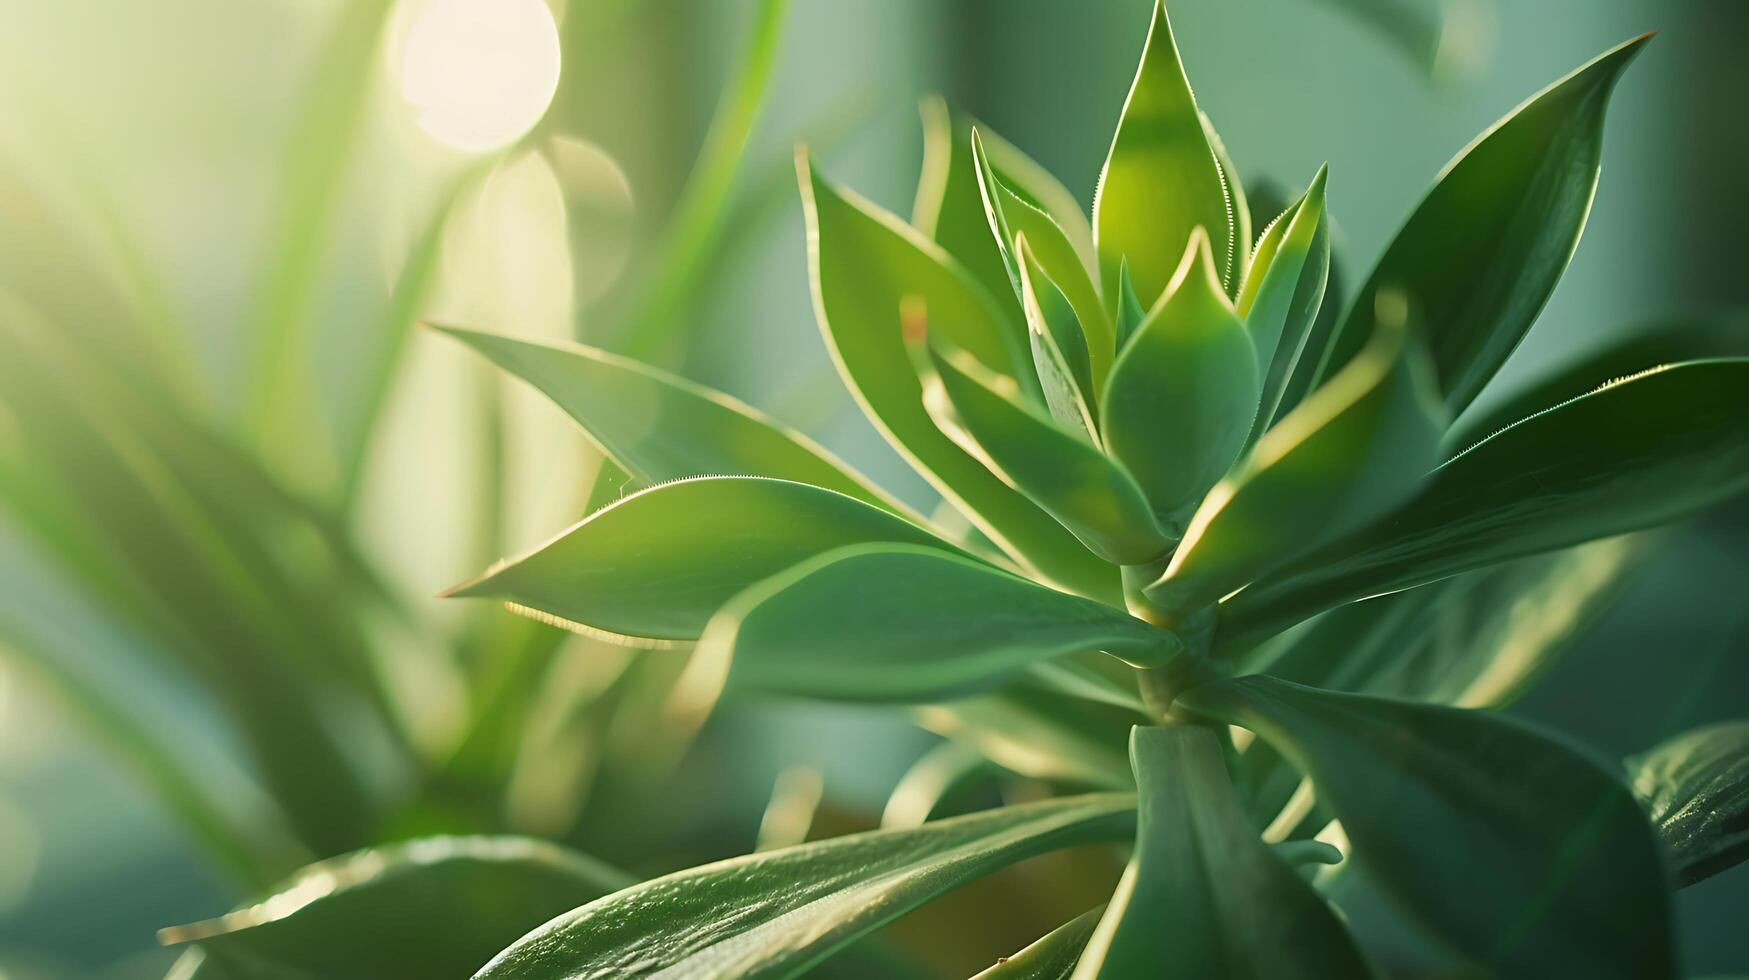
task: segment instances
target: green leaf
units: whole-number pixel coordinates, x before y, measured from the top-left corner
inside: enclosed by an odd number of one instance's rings
[[[1670,522],[1749,490],[1749,358],[1684,363],[1621,380],[1519,422],[1443,464],[1413,500],[1375,524],[1332,543],[1240,594],[1223,611],[1223,630],[1236,643],[1274,633],[1318,611],[1357,598],[1400,590],[1480,566]]]
[[[1097,276],[1097,261],[1092,229],[1085,209],[1077,197],[1046,169],[986,125],[979,124],[974,127],[982,154],[1003,186],[1033,208],[1043,212],[1065,235],[1083,267],[1090,275]]]
[[[889,215],[838,190],[815,174],[804,157],[798,161],[809,238],[816,316],[841,373],[869,417],[899,452],[984,534],[1031,570],[1070,589],[1099,598],[1120,595],[1116,571],[1093,555],[1063,527],[954,444],[934,424],[923,407],[920,385],[900,332],[900,306],[910,296],[922,301],[931,327],[995,371],[1020,379],[1033,377],[1018,325],[1012,335],[987,297],[940,250]]]
[[[916,708],[912,713],[919,726],[976,750],[997,765],[1029,778],[1099,789],[1128,789],[1134,787],[1124,748],[1127,731],[1136,719],[1132,709],[1120,710],[1070,697],[1051,685],[1041,684],[1030,671],[997,691]]]
[[[1415,304],[1445,404],[1454,414],[1470,403],[1518,345],[1546,303],[1577,246],[1597,186],[1606,106],[1621,73],[1650,37],[1646,35],[1612,49],[1535,96],[1499,122],[1450,163],[1388,249],[1349,310],[1319,374],[1327,378],[1356,355],[1374,329],[1377,296],[1385,290],[1402,290]]]
[[[997,964],[977,974],[972,980],[1070,980],[1084,948],[1103,913],[1103,907],[1093,909],[1058,927],[1012,956],[1002,958]]]
[[[1016,399],[1012,384],[988,372],[963,352],[941,349],[945,344],[931,343],[924,357],[924,402],[935,422],[965,451],[983,460],[990,470],[1038,504],[1103,559],[1120,564],[1138,564],[1158,559],[1172,544],[1160,530],[1141,488],[1125,469],[1083,438],[1077,437]]]
[[[1137,726],[1131,734],[1131,757],[1138,784],[1139,809],[1136,848],[1123,877],[1073,976],[1081,980],[1176,976],[1224,980],[1228,978],[1363,978],[1373,974],[1335,914],[1294,870],[1262,842],[1239,807],[1216,734],[1201,726],[1176,725],[1167,727]]]
[[[1674,862],[1677,877],[1682,885],[1691,885],[1749,859],[1749,720],[1715,724],[1679,735],[1628,761],[1633,788],[1650,813],[1653,824]]]
[[[1027,324],[1034,369],[1047,408],[1053,418],[1091,443],[1097,430],[1093,379],[1085,334],[1065,296],[1036,259],[1025,236],[1016,236],[1014,250],[1019,254],[1019,290]]]
[[[1274,417],[1325,298],[1330,264],[1329,225],[1325,211],[1326,168],[1322,167],[1303,197],[1266,229],[1236,303],[1257,352],[1262,391],[1253,437],[1259,436]]]
[[[1120,350],[1127,346],[1128,340],[1146,317],[1147,312],[1137,295],[1126,262],[1120,262],[1118,277],[1118,297],[1116,301],[1115,333],[1117,346]]]
[[[1226,183],[1181,64],[1163,0],[1157,0],[1147,41],[1103,170],[1093,208],[1095,237],[1108,296],[1117,296],[1119,264],[1127,260],[1141,302],[1150,307],[1165,292],[1195,227],[1207,228],[1222,285],[1233,281],[1238,251],[1249,243],[1237,243]]]
[[[637,361],[581,345],[548,345],[442,326],[438,330],[454,337],[543,392],[580,425],[598,449],[642,484],[650,484],[703,475],[763,476],[821,486],[916,520],[912,512],[812,440],[735,399]]]
[[[912,830],[870,832],[737,858],[675,873],[612,895],[554,919],[512,945],[477,975],[476,980],[532,980],[636,973],[757,980],[797,976],[847,944],[950,889],[1037,854],[1081,844],[1124,839],[1134,828],[1134,798],[1126,794],[1101,794],[1012,806],[931,823]]]
[[[1199,230],[1192,235],[1178,271],[1162,297],[1127,342],[1113,370],[1099,415],[1108,451],[1135,475],[1161,519],[1178,525],[1231,466],[1242,450],[1256,413],[1259,390],[1257,355],[1242,323],[1219,283],[1207,236]]]
[[[930,96],[921,103],[924,140],[924,161],[913,211],[913,226],[956,260],[964,270],[1000,309],[1003,317],[1018,320],[1019,305],[1008,300],[1013,295],[1012,274],[1003,254],[1004,243],[992,239],[980,188],[981,181],[973,148],[973,127],[965,118],[956,118],[939,96]]]
[[[262,902],[218,918],[160,932],[164,943],[198,942],[206,957],[195,975],[204,980],[287,980],[295,977],[370,980],[393,976],[465,978],[511,942],[556,915],[633,884],[632,879],[596,861],[545,842],[519,837],[433,837],[364,850],[309,866]]]
[[[843,700],[930,701],[991,689],[1028,666],[1080,651],[1099,649],[1137,665],[1159,665],[1171,660],[1180,648],[1175,636],[1101,603],[1060,592],[991,567],[925,547],[872,545],[840,549],[801,563],[746,590],[713,618],[700,641],[700,656],[726,658],[729,687]]]
[[[1176,707],[1200,717],[1250,728],[1285,753],[1312,778],[1319,801],[1340,821],[1363,871],[1415,918],[1492,976],[1657,978],[1674,976],[1670,914],[1663,870],[1655,841],[1639,805],[1614,773],[1521,722],[1481,712],[1321,691],[1258,675],[1196,687],[1177,698]]]
[[[1424,354],[1408,340],[1402,321],[1381,322],[1379,334],[1363,355],[1258,441],[1246,459],[1203,500],[1163,578],[1148,589],[1149,596],[1174,608],[1187,609],[1213,601],[1321,542],[1396,506],[1417,487],[1434,464],[1444,420],[1430,389]]]
[[[451,591],[456,596],[501,598],[559,624],[633,641],[696,640],[711,616],[741,590],[804,560],[846,545],[874,542],[908,543],[950,549],[954,547],[922,528],[848,496],[806,484],[756,477],[711,477],[670,482],[628,496],[595,513],[541,547]]]
[[[1088,378],[1082,389],[1090,399],[1102,387],[1115,353],[1115,339],[1095,282],[1096,270],[1088,266],[1068,234],[1049,213],[1023,198],[996,173],[985,150],[982,134],[974,129],[971,140],[986,217],[994,235],[1013,288],[1025,306],[1028,296],[1022,279],[1025,267],[1036,265],[1031,277],[1037,281],[1039,268],[1061,293],[1073,312],[1072,324],[1079,339],[1072,345],[1086,350]],[[1015,239],[1025,237],[1033,253],[1023,261]],[[1058,337],[1066,351],[1071,346]]]

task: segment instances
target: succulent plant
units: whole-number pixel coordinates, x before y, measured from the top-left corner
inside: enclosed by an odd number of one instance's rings
[[[930,111],[926,171],[912,222],[890,215],[798,160],[819,326],[847,388],[882,435],[940,494],[951,519],[929,519],[799,433],[729,397],[611,352],[448,331],[546,394],[578,421],[630,492],[540,547],[459,588],[591,634],[649,648],[696,644],[686,690],[893,703],[997,765],[1070,794],[930,821],[934,796],[882,830],[736,858],[635,885],[553,919],[501,952],[478,977],[793,977],[950,888],[1040,853],[1090,842],[1134,845],[1110,899],[982,974],[990,978],[1410,976],[1332,906],[1362,887],[1388,901],[1448,964],[1488,976],[1676,977],[1670,892],[1745,857],[1745,738],[1739,725],[1678,740],[1624,768],[1497,710],[1528,686],[1648,543],[1632,533],[1681,518],[1749,489],[1749,364],[1736,337],[1680,330],[1581,360],[1479,413],[1471,405],[1525,336],[1574,252],[1596,188],[1606,102],[1645,37],[1604,53],[1512,111],[1449,164],[1352,299],[1331,288],[1330,182],[1322,170],[1279,216],[1256,230],[1238,173],[1190,90],[1163,6],[1158,8],[1088,218],[1072,194],[1018,149],[969,121]]]

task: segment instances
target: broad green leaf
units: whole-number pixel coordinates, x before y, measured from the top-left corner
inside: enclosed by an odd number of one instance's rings
[[[1719,723],[1685,733],[1627,761],[1635,793],[1645,804],[1654,826],[1673,860],[1678,880],[1684,885],[1697,883],[1749,858],[1749,721]]]
[[[1191,520],[1187,532],[1163,578],[1148,590],[1149,595],[1173,608],[1187,609],[1214,601],[1326,539],[1391,509],[1413,492],[1434,464],[1444,418],[1431,391],[1423,353],[1410,342],[1402,320],[1385,321],[1368,351],[1259,440],[1245,460],[1210,493]]]
[[[1257,351],[1262,391],[1252,438],[1259,436],[1275,415],[1286,386],[1295,369],[1325,297],[1329,268],[1329,231],[1325,208],[1326,168],[1321,168],[1305,195],[1266,229],[1236,304]]]
[[[1015,239],[1014,249],[1018,256],[1019,279],[1017,287],[1022,298],[1034,370],[1046,405],[1052,417],[1091,443],[1097,431],[1095,389],[1086,340],[1072,306],[1037,260],[1023,234]]]
[[[1597,186],[1606,105],[1619,76],[1650,35],[1619,45],[1538,94],[1491,128],[1451,163],[1396,237],[1351,307],[1328,352],[1319,377],[1329,377],[1354,357],[1375,329],[1376,298],[1382,291],[1401,290],[1412,299],[1432,358],[1440,393],[1454,415],[1472,401],[1520,342],[1548,300],[1576,248]]]
[[[996,371],[1019,378],[1023,386],[1032,373],[1018,325],[1011,335],[988,298],[940,250],[895,219],[833,187],[813,172],[804,156],[798,162],[809,240],[816,315],[840,371],[870,419],[900,454],[998,546],[1044,577],[1088,596],[1115,597],[1120,591],[1116,571],[1093,555],[1063,527],[954,444],[934,424],[923,407],[920,384],[901,335],[900,307],[909,297],[922,301],[930,327]]]
[[[1102,920],[1087,943],[1074,976],[1080,980],[1174,977],[1326,980],[1337,977],[1361,980],[1372,973],[1334,912],[1290,866],[1262,842],[1239,807],[1216,734],[1202,726],[1178,725],[1165,727],[1138,726],[1131,734],[1132,764],[1137,777],[1139,810],[1135,851]]]
[[[592,859],[542,841],[517,837],[432,837],[369,849],[310,865],[263,901],[218,918],[160,932],[165,944],[196,942],[206,956],[195,975],[203,980],[376,979],[394,976],[441,978],[469,977],[509,943],[556,915],[635,883],[631,878]]]
[[[578,423],[600,451],[643,485],[703,475],[763,476],[821,486],[911,518],[911,512],[812,440],[733,398],[637,361],[581,345],[548,345],[453,328],[439,328],[542,391]]]
[[[1164,295],[1125,344],[1107,386],[1099,416],[1108,451],[1135,475],[1161,519],[1179,527],[1204,494],[1227,472],[1243,448],[1256,413],[1260,377],[1253,345],[1219,282],[1207,236],[1200,229],[1192,235],[1177,272]]]
[[[1141,666],[1168,663],[1178,652],[1178,638],[1110,606],[1057,591],[992,567],[926,547],[874,545],[840,549],[801,563],[748,589],[723,608],[703,632],[699,656],[726,659],[729,687],[841,700],[928,701],[989,690],[1030,665],[1095,648]]]
[[[1168,288],[1195,227],[1207,228],[1222,287],[1233,281],[1238,244],[1226,184],[1181,63],[1163,0],[1157,0],[1137,75],[1125,103],[1101,177],[1093,208],[1096,242],[1107,295],[1117,296],[1119,264],[1127,260],[1136,291],[1144,305],[1151,307]]]
[[[1012,956],[1004,957],[995,965],[977,974],[972,980],[1070,980],[1083,950],[1105,910],[1101,907],[1092,909],[1050,932]]]
[[[799,975],[850,942],[952,888],[1038,854],[1080,844],[1120,840],[1134,830],[1134,798],[1127,794],[1100,794],[1013,806],[930,823],[913,830],[871,832],[742,857],[678,872],[617,893],[556,918],[510,946],[476,976],[476,980],[536,980],[633,974],[771,980]]]
[[[931,95],[921,103],[924,138],[924,161],[913,211],[913,226],[945,250],[992,300],[1006,318],[1018,320],[1019,306],[1008,298],[1015,294],[1001,244],[992,237],[980,189],[981,181],[973,149],[974,129],[965,118],[955,118],[941,97]]]
[[[1223,628],[1236,642],[1271,634],[1318,611],[1357,598],[1400,590],[1484,565],[1670,522],[1749,490],[1749,358],[1677,364],[1618,381],[1512,425],[1439,467],[1421,492],[1393,514],[1323,548],[1240,594],[1223,612]]]
[[[672,641],[696,639],[711,616],[742,589],[816,555],[855,543],[888,542],[953,548],[922,528],[846,495],[801,483],[757,477],[711,477],[670,482],[627,496],[590,516],[541,547],[451,591],[455,596],[500,598],[563,625],[630,640]]]
[[[1095,283],[1096,270],[1089,268],[1066,232],[1051,215],[1017,193],[995,171],[988,158],[981,133],[973,131],[972,146],[986,216],[1014,289],[1024,305],[1027,299],[1022,267],[1035,263],[1063,294],[1072,311],[1079,340],[1076,345],[1087,350],[1090,381],[1082,387],[1091,399],[1107,377],[1116,348],[1111,325]],[[1014,242],[1023,236],[1031,247],[1031,257],[1024,262]]]
[[[1361,869],[1411,915],[1492,976],[1533,977],[1659,978],[1675,976],[1665,873],[1646,816],[1615,773],[1521,722],[1482,712],[1316,690],[1261,676],[1209,683],[1178,696],[1178,710],[1251,729],[1289,756],[1313,781],[1319,802],[1341,823]]]
[[[991,470],[1051,514],[1099,556],[1117,564],[1139,564],[1155,560],[1172,546],[1156,523],[1146,498],[1130,473],[1084,438],[1075,436],[1017,399],[1012,384],[984,369],[963,352],[941,350],[939,344],[929,344],[925,357],[924,402],[937,424],[967,452],[981,459]]]

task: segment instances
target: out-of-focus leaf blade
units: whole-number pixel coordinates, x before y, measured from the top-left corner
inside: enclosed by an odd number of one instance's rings
[[[1175,636],[1101,603],[1060,592],[983,564],[925,547],[869,545],[826,553],[751,587],[723,608],[704,631],[698,656],[726,658],[729,687],[843,700],[931,701],[991,689],[1029,665],[1096,648],[1136,664],[1159,665],[1176,655],[1179,645]]]
[[[956,118],[940,97],[926,97],[921,106],[924,135],[924,161],[911,223],[953,258],[1010,320],[1019,318],[1018,304],[1009,300],[1014,294],[1010,272],[1002,254],[1002,245],[991,235],[982,198],[971,123],[963,118]]]
[[[1133,831],[1135,799],[1127,794],[1102,794],[1019,805],[931,823],[912,830],[870,832],[733,859],[680,872],[633,887],[556,918],[513,944],[476,975],[477,980],[531,980],[612,975],[626,971],[677,976],[725,976],[761,980],[796,976],[849,943],[947,890],[1039,853],[1086,843],[1120,840]]]
[[[1356,859],[1373,880],[1425,926],[1491,975],[1654,978],[1675,976],[1666,878],[1650,827],[1634,798],[1616,774],[1520,722],[1475,711],[1315,690],[1264,676],[1210,683],[1181,694],[1175,705],[1197,716],[1251,728],[1293,759],[1313,780],[1319,801],[1342,823]]]
[[[1131,756],[1138,783],[1137,843],[1131,861],[1098,927],[1087,942],[1074,976],[1083,980],[1170,976],[1213,978],[1365,978],[1372,973],[1333,911],[1294,870],[1258,838],[1239,806],[1216,735],[1204,726],[1138,726],[1131,734]]]
[[[1027,674],[993,692],[917,708],[913,714],[919,726],[977,750],[995,764],[1026,777],[1102,789],[1126,789],[1134,786],[1125,754],[1125,735],[1135,720],[1134,710],[1118,710],[1069,697]]]
[[[1083,950],[1104,911],[1103,907],[1093,909],[1060,926],[1012,956],[1005,957],[995,965],[977,974],[972,980],[1070,980]]]
[[[1694,884],[1749,859],[1749,720],[1715,724],[1679,735],[1627,761],[1634,790],[1649,812],[1655,829],[1672,857],[1679,882],[1684,885]]]
[[[715,477],[677,481],[632,494],[600,510],[546,544],[453,590],[453,596],[498,597],[571,626],[625,638],[661,641],[696,639],[710,617],[739,591],[804,560],[847,545],[875,542],[908,543],[953,548],[922,528],[848,496],[806,484],[756,477]]]
[[[1653,526],[1680,518],[1749,490],[1749,359],[1719,359],[1671,366],[1619,381],[1518,422],[1442,465],[1417,495],[1396,512],[1309,555],[1235,597],[1223,610],[1223,626],[1237,642],[1271,634],[1316,612],[1353,599],[1400,590],[1488,564]]]

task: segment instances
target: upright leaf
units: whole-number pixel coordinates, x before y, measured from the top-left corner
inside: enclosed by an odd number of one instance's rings
[[[1259,374],[1255,349],[1219,282],[1207,235],[1200,230],[1192,235],[1177,272],[1164,295],[1126,343],[1107,386],[1099,415],[1108,451],[1134,473],[1161,519],[1180,526],[1205,493],[1227,472],[1243,447],[1257,410]]]
[[[1023,578],[929,548],[885,545],[846,548],[806,561],[747,590],[723,608],[704,631],[699,656],[726,659],[730,687],[842,700],[933,701],[990,689],[1029,666],[1080,651],[1099,649],[1136,664],[1162,665],[1178,653],[1178,638],[1110,606],[1056,591]]]
[[[1252,438],[1259,436],[1275,416],[1285,389],[1301,357],[1325,297],[1330,263],[1328,221],[1325,212],[1325,186],[1327,169],[1322,167],[1304,196],[1265,230],[1236,303],[1257,351],[1262,391]]]
[[[1514,424],[1442,465],[1415,498],[1371,526],[1332,543],[1238,595],[1223,612],[1223,627],[1237,643],[1274,633],[1318,611],[1357,598],[1400,590],[1484,565],[1669,522],[1749,490],[1749,359],[1723,359],[1674,365],[1618,381]]]
[[[592,515],[539,548],[451,591],[454,596],[497,597],[570,626],[632,640],[668,641],[696,639],[709,618],[736,593],[803,560],[853,543],[886,542],[953,548],[920,527],[853,498],[811,485],[756,477],[718,477],[674,481],[625,497]]]
[[[1134,830],[1134,798],[1126,794],[1100,794],[1013,806],[930,823],[912,830],[870,832],[737,858],[679,872],[620,892],[552,920],[509,947],[475,976],[477,980],[530,980],[638,974],[771,980],[796,976],[860,937],[949,889],[1040,853],[1085,843],[1120,840]]]
[[[1094,202],[1094,230],[1107,296],[1117,296],[1119,265],[1126,261],[1143,305],[1152,306],[1171,281],[1195,227],[1207,228],[1222,284],[1231,283],[1238,249],[1226,184],[1181,63],[1163,0],[1157,0],[1140,65],[1123,109]]]
[[[1177,698],[1176,706],[1199,717],[1249,727],[1286,754],[1312,779],[1320,802],[1340,821],[1363,870],[1410,914],[1493,977],[1661,978],[1675,975],[1665,875],[1651,830],[1633,797],[1614,773],[1520,722],[1481,712],[1321,691],[1259,675],[1196,687]]]
[[[1071,431],[1093,442],[1097,431],[1095,386],[1087,339],[1073,308],[1043,266],[1039,264],[1024,234],[1014,238],[1019,272],[1017,288],[1022,300],[1036,376],[1050,414]]]
[[[1749,858],[1749,722],[1737,721],[1712,725],[1679,735],[1628,761],[1628,768],[1635,793],[1647,807],[1654,826],[1674,862],[1677,877],[1682,885],[1694,884]]]
[[[1319,376],[1328,377],[1354,357],[1375,329],[1376,298],[1383,290],[1403,290],[1420,311],[1441,394],[1454,415],[1471,401],[1515,349],[1545,305],[1578,244],[1597,185],[1606,105],[1619,76],[1650,35],[1623,43],[1544,90],[1496,124],[1452,162],[1400,232],[1356,298],[1329,351]]]
[[[1081,956],[1073,977],[1083,980],[1153,977],[1196,977],[1210,980],[1364,978],[1372,973],[1334,912],[1287,863],[1262,842],[1239,807],[1216,734],[1201,726],[1135,727],[1131,739],[1132,764],[1137,777],[1139,807],[1136,848],[1116,893]]]
[[[1011,274],[1002,252],[1003,244],[991,236],[980,189],[979,166],[973,150],[975,136],[971,125],[965,118],[955,118],[941,97],[926,97],[921,106],[924,134],[924,164],[913,212],[913,225],[953,257],[1009,319],[1018,319],[1019,305],[1008,298],[1013,295]]]

